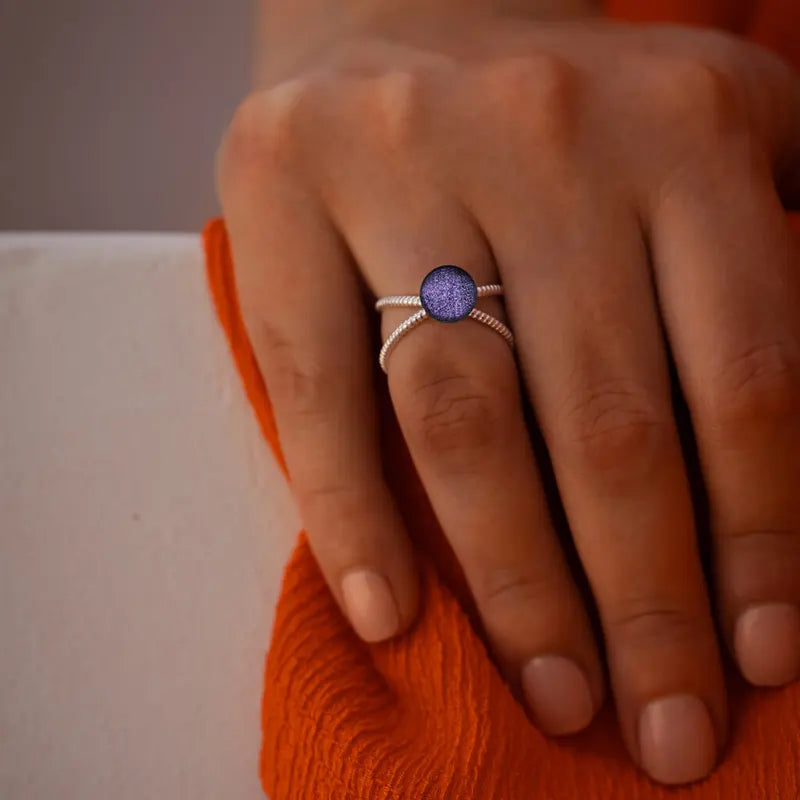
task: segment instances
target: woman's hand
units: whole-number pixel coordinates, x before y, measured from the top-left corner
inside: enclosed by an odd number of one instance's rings
[[[599,22],[544,24],[518,13],[451,11],[371,16],[283,64],[236,112],[218,157],[219,190],[232,243],[242,310],[270,392],[302,519],[328,585],[364,640],[382,640],[408,628],[417,610],[416,572],[401,516],[384,481],[378,443],[373,351],[361,278],[376,296],[416,293],[425,273],[443,262],[461,265],[480,283],[503,282],[506,298],[481,300],[481,307],[508,322],[516,334],[518,364],[503,339],[483,325],[426,323],[409,334],[389,357],[388,384],[396,414],[435,512],[463,567],[498,660],[545,732],[563,734],[585,727],[604,700],[602,664],[588,617],[552,526],[522,409],[522,391],[536,409],[572,534],[602,620],[610,677],[625,740],[634,758],[656,781],[687,782],[711,772],[726,735],[726,707],[718,641],[698,550],[692,502],[671,398],[667,342],[691,415],[709,500],[719,629],[747,678],[756,685],[779,685],[797,678],[800,657],[800,263],[779,196],[797,189],[800,95],[795,75],[773,56],[724,35],[674,27],[630,27]],[[411,312],[395,308],[383,313],[384,337]]]

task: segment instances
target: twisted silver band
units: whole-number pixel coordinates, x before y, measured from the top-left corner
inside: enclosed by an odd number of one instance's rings
[[[382,346],[379,355],[379,362],[383,372],[387,373],[387,360],[389,355],[400,340],[412,330],[427,319],[432,319],[423,307],[421,297],[412,295],[395,295],[378,299],[375,304],[375,311],[381,311],[387,308],[393,308],[406,307],[419,309],[393,330]],[[487,326],[501,335],[511,348],[515,346],[513,333],[504,323],[491,315],[477,308],[472,308],[467,316]],[[501,296],[503,292],[502,286],[498,284],[489,284],[477,287],[477,298],[492,296]]]

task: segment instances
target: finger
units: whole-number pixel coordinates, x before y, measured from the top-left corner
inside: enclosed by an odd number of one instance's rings
[[[522,413],[518,378],[508,345],[496,332],[470,319],[447,325],[430,319],[409,333],[388,357],[388,382],[397,416],[416,467],[436,515],[464,571],[493,650],[511,686],[524,692],[538,725],[550,734],[569,733],[585,726],[602,702],[602,672],[586,613],[551,525]],[[357,142],[362,163],[371,165],[369,182],[345,171],[337,172],[337,182],[327,184],[332,195],[327,202],[376,296],[416,294],[426,273],[438,264],[455,263],[468,270],[479,283],[491,282],[497,274],[489,249],[476,225],[438,185],[432,185],[438,171],[425,146],[429,122],[440,114],[440,103],[430,104],[429,82],[398,72],[360,84],[349,113],[371,133]],[[383,337],[412,312],[392,309],[383,313]],[[478,305],[496,316],[502,315],[502,303],[489,297]]]
[[[748,124],[766,148],[779,193],[787,207],[800,208],[800,77],[795,69],[773,50],[722,31],[706,28],[681,28],[679,37],[671,26],[647,26],[632,32],[641,41],[651,65],[653,54],[662,55],[661,87],[650,91],[655,98],[668,96],[686,127],[716,125],[730,118],[730,111],[735,107],[746,116]],[[652,106],[657,112],[660,106],[656,101]],[[648,150],[647,155],[652,160],[653,153]],[[680,124],[681,119],[671,120]]]
[[[725,735],[725,700],[721,666],[694,528],[691,500],[671,405],[668,372],[638,219],[626,201],[630,191],[598,173],[597,144],[590,160],[580,158],[570,99],[571,82],[549,82],[546,119],[528,113],[524,125],[513,124],[513,109],[527,98],[533,109],[542,89],[532,76],[508,64],[485,78],[493,81],[492,114],[509,152],[516,154],[515,167],[501,195],[488,198],[481,188],[492,183],[491,165],[474,158],[468,178],[467,201],[492,241],[508,295],[508,310],[517,338],[521,366],[549,451],[572,534],[595,597],[604,629],[610,674],[623,735],[631,754],[655,779],[669,783],[684,783],[710,773]],[[520,224],[518,209],[525,208],[524,224]]]
[[[606,197],[590,205],[603,211],[553,209],[552,215],[537,205],[529,242],[523,242],[510,228],[494,236],[509,293],[509,311],[517,332],[521,362],[553,464],[556,479],[576,546],[596,599],[605,635],[610,674],[624,738],[633,756],[653,778],[666,783],[684,783],[710,773],[725,732],[725,701],[721,667],[695,535],[692,510],[680,445],[672,415],[667,369],[640,236],[631,215]],[[537,252],[533,265],[525,254]]]
[[[509,346],[497,333],[469,319],[451,325],[429,320],[400,341],[387,361],[389,388],[403,434],[434,511],[464,571],[494,651],[510,684],[523,692],[539,727],[551,734],[570,733],[587,725],[602,702],[602,670],[584,609],[548,517],[548,511],[523,418],[517,372]],[[354,246],[364,264],[381,265],[371,271],[378,295],[415,293],[430,265],[418,263],[414,252],[439,253],[464,265],[479,283],[492,283],[495,274],[491,260],[471,226],[447,208],[434,210],[429,203],[414,202],[427,219],[402,220],[385,210],[365,226],[366,233]],[[394,231],[405,231],[414,248],[382,250],[387,234],[380,219],[391,219]],[[410,313],[384,312],[384,335]],[[500,303],[479,302],[480,307],[501,315]]]
[[[281,115],[259,101],[244,107],[232,126],[220,162],[220,193],[231,240],[243,317],[270,394],[295,496],[314,553],[333,593],[361,637],[369,642],[385,639],[405,629],[413,619],[417,603],[417,580],[411,549],[395,503],[383,479],[372,380],[371,348],[358,283],[347,253],[315,197],[304,186],[293,169],[287,169],[287,145],[273,133]]]
[[[722,629],[745,677],[756,685],[780,685],[800,677],[800,382],[800,260],[766,162],[754,155],[745,143],[729,141],[716,148],[716,158],[683,173],[653,210],[653,248],[665,320],[695,429],[710,506],[711,527],[715,544],[715,570]]]
[[[452,545],[467,578],[490,641],[512,686],[521,688],[540,728],[551,734],[570,733],[587,725],[602,701],[601,667],[584,609],[551,523],[522,411],[519,381],[512,353],[501,337],[484,326],[468,320],[451,325],[431,321],[414,330],[389,356],[389,388],[404,436],[438,519]],[[430,230],[424,251],[453,254],[481,284],[495,282],[490,257],[477,243],[471,249],[469,227],[442,226],[443,213],[438,213],[436,234]],[[401,284],[399,277],[385,283],[387,293],[419,284],[428,267],[414,263],[409,252],[409,268],[394,273],[409,275]],[[418,221],[408,227],[409,236],[425,230]]]
[[[645,265],[645,255],[632,224],[627,228],[606,223],[619,240],[610,247],[598,229],[596,246],[590,248],[597,265],[572,274],[563,290],[547,294],[553,310],[578,306],[580,311],[562,326],[563,348],[560,354],[534,345],[527,351],[531,382],[576,546],[592,585],[603,622],[617,702],[632,750],[652,777],[667,783],[684,783],[709,774],[725,736],[725,702],[721,666],[697,543],[692,506],[680,443],[674,421],[666,361]],[[523,348],[541,335],[553,318],[544,316],[524,337]],[[606,279],[615,269],[620,283]],[[574,324],[583,317],[589,324]]]

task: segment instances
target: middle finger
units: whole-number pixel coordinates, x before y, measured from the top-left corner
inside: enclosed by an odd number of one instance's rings
[[[703,777],[713,769],[725,729],[725,702],[720,659],[695,533],[693,512],[680,442],[673,416],[667,364],[643,244],[634,215],[601,188],[583,186],[532,204],[530,189],[521,185],[514,208],[525,207],[529,213],[521,226],[509,206],[499,207],[497,202],[475,211],[492,238],[507,291],[509,314],[515,327],[522,369],[553,463],[556,479],[576,545],[597,601],[607,644],[609,669],[624,737],[632,754],[651,776],[665,783],[683,783]],[[540,173],[527,186],[548,185],[548,179]],[[570,198],[569,208],[559,203],[564,195]],[[504,198],[513,199],[516,193],[507,189]]]
[[[511,351],[500,335],[469,319],[453,325],[427,321],[398,343],[387,361],[389,388],[400,424],[436,515],[464,570],[491,643],[510,684],[523,690],[538,725],[549,734],[572,733],[588,724],[602,699],[602,670],[586,613],[552,525],[523,415],[518,374]],[[436,220],[436,225],[395,220],[407,233],[406,241],[424,242],[426,251],[451,254],[481,284],[495,282],[492,260],[472,225],[451,206],[447,211],[420,216]],[[359,248],[368,273],[377,273],[374,283],[380,294],[394,294],[417,285],[427,269],[399,244],[383,251],[380,220],[372,219],[364,225]],[[384,335],[413,310],[384,310]],[[488,297],[477,306],[501,318],[501,303]]]
[[[471,319],[450,325],[427,321],[400,342],[387,361],[390,392],[414,462],[435,513],[458,558],[474,596],[491,645],[510,684],[523,691],[541,728],[552,734],[569,733],[586,726],[603,700],[602,669],[585,609],[552,525],[522,411],[519,378],[509,347],[497,333]],[[496,266],[486,239],[462,206],[436,181],[437,171],[412,121],[426,116],[429,95],[424,84],[409,93],[407,77],[400,73],[354,83],[352,99],[360,120],[373,134],[367,139],[358,139],[359,171],[337,170],[337,180],[327,183],[327,204],[372,289],[380,296],[416,293],[426,272],[444,261],[461,265],[481,284],[496,282]],[[412,309],[387,309],[383,314],[384,336],[413,313]],[[502,318],[502,302],[490,296],[477,307]],[[336,153],[350,152],[352,133],[336,145]],[[333,123],[328,134],[334,141],[338,129]]]

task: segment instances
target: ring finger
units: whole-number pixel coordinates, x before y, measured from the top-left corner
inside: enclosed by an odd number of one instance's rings
[[[506,341],[486,326],[467,319],[453,325],[428,320],[399,341],[387,360],[389,388],[404,437],[437,517],[458,558],[470,586],[490,642],[511,685],[522,690],[540,728],[551,734],[570,733],[587,725],[602,702],[602,670],[584,607],[551,524],[523,415],[517,369]],[[376,216],[362,217],[356,229],[350,228],[350,244],[378,296],[416,293],[426,272],[446,259],[469,271],[478,285],[496,282],[496,270],[481,235],[456,204],[431,194],[409,202],[408,193],[386,189],[381,196],[405,198],[405,210],[381,208]],[[383,331],[385,337],[414,309],[384,310]],[[497,298],[485,298],[477,307],[502,318],[502,305]]]

